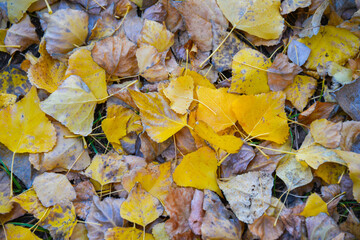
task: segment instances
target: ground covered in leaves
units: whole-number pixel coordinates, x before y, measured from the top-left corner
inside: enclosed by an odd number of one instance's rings
[[[158,240],[179,239],[360,239],[360,88],[360,11],[359,0],[185,0],[181,1],[167,0],[1,0],[0,5],[0,189],[0,239],[66,239],[77,240],[154,239]]]

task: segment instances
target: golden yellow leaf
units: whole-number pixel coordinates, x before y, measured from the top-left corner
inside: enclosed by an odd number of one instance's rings
[[[153,237],[154,235],[155,240],[170,240],[170,237],[167,232],[165,227],[165,223],[159,223],[154,226],[153,225],[152,231]]]
[[[98,154],[94,157],[89,167],[86,170],[84,174],[100,183],[102,186],[109,183],[120,182],[123,175],[128,169],[127,165],[123,160],[123,156],[115,152],[108,152],[110,153],[100,155]]]
[[[195,133],[215,147],[224,150],[229,153],[237,153],[240,149],[243,144],[243,141],[239,138],[236,137],[232,135],[219,135],[203,121],[199,121],[195,123],[194,129]]]
[[[233,75],[231,83],[230,92],[250,94],[256,94],[269,92],[270,90],[268,83],[268,76],[266,70],[271,67],[272,63],[260,52],[256,50],[248,48],[244,48],[239,51],[233,58],[232,69]]]
[[[145,239],[146,240],[154,240],[153,236],[149,233],[145,233],[145,237],[144,235],[144,231],[134,228],[114,227],[116,228],[110,228],[106,231],[105,236],[105,240],[117,240],[121,239],[141,240]]]
[[[50,93],[54,92],[63,81],[65,79],[64,76],[66,69],[66,64],[58,60],[52,58],[48,53],[46,49],[46,44],[43,40],[39,46],[39,52],[41,55],[38,60],[35,64],[30,66],[28,73],[29,81],[33,84],[38,88],[44,89]]]
[[[22,96],[26,94],[30,89],[31,85],[27,80],[26,72],[23,71],[19,68],[12,65],[9,66],[2,71],[1,70],[0,77],[1,86],[0,89],[0,93],[14,94],[14,95],[18,96]]]
[[[165,24],[158,23],[158,22],[146,19],[145,20],[138,42],[141,44],[147,44],[151,45],[156,48],[158,52],[162,52],[168,50],[174,43],[174,34],[167,30]]]
[[[15,23],[21,20],[21,19],[23,15],[32,3],[36,2],[38,0],[6,0],[7,4],[7,15],[10,21],[10,22]]]
[[[315,176],[317,176],[319,177],[327,183],[330,184],[338,184],[341,176],[344,174],[347,168],[346,166],[340,165],[336,163],[335,163],[327,162],[329,163],[324,163],[319,166],[318,169],[315,170]]]
[[[284,90],[284,91],[286,95],[286,99],[290,101],[294,106],[295,108],[301,112],[302,112],[308,102],[310,97],[314,94],[316,89],[317,83],[316,79],[313,78],[308,76],[298,75],[294,77],[294,82],[285,89]]]
[[[171,187],[172,182],[171,175],[171,162],[167,162],[160,165],[149,164],[146,168],[142,168],[138,170],[132,170],[129,174],[125,174],[122,180],[122,185],[126,191],[130,192],[137,182],[141,183],[142,187],[148,192],[163,202],[164,202],[167,195]]]
[[[69,58],[68,67],[65,74],[65,78],[67,78],[71,75],[76,75],[80,77],[86,84],[97,99],[102,99],[107,97],[108,95],[107,93],[106,76],[105,70],[102,68],[92,59],[90,50],[84,49],[79,49],[72,54]],[[99,103],[106,101],[104,100]]]
[[[301,213],[299,214],[302,216],[307,217],[316,216],[320,213],[322,212],[328,214],[329,216],[328,208],[327,210],[327,205],[321,198],[318,194],[314,193],[312,193],[307,200],[305,207]]]
[[[31,152],[29,153],[45,152],[52,149],[56,142],[56,134],[55,129],[49,120],[41,110],[39,106],[39,99],[37,95],[36,88],[32,87],[28,94],[21,100],[15,104],[1,110],[0,111],[0,128],[3,129],[0,134],[0,141],[11,151],[18,153]]]
[[[258,1],[244,0],[240,1],[236,0],[216,0],[219,6],[225,16],[237,29],[242,30],[248,33],[261,38],[266,39],[277,39],[281,34],[284,28],[284,20],[280,14],[280,0],[266,0]]]
[[[20,226],[17,226],[13,224],[7,224],[5,225],[6,235],[6,239],[11,240],[41,240],[41,238],[37,237],[31,230],[31,229]]]
[[[2,108],[6,108],[8,106],[15,104],[17,98],[16,95],[12,94],[0,93],[0,109]]]
[[[194,87],[199,86],[200,86],[212,89],[216,89],[214,85],[208,79],[202,75],[194,71],[188,70],[186,70],[185,75],[185,76],[189,76],[193,78],[194,83]],[[194,96],[196,96],[196,89],[194,89]]]
[[[196,151],[185,155],[180,164],[176,168],[173,174],[173,179],[176,184],[180,186],[187,187],[192,187],[200,189],[208,189],[213,191],[222,197],[222,194],[216,180],[217,178],[217,160],[216,155],[214,151],[208,147],[202,147]]]
[[[171,101],[171,109],[180,114],[184,114],[188,112],[187,111],[190,105],[193,100],[194,85],[194,81],[192,77],[190,76],[182,76],[172,80],[171,81],[168,87],[164,89],[164,93],[167,98]]]
[[[7,29],[0,29],[0,45],[5,45],[4,42],[7,32]],[[7,51],[6,47],[0,47],[0,51],[3,52],[7,53]]]
[[[247,134],[255,138],[257,138],[272,141],[276,143],[281,144],[285,142],[289,133],[289,128],[287,122],[287,117],[284,110],[285,100],[285,94],[282,92],[269,92],[271,93],[261,94],[254,96],[239,96],[237,100],[233,102],[232,109],[235,114],[238,121]]]
[[[127,124],[130,118],[131,118],[131,114],[126,116],[114,117],[108,118],[108,117],[103,120],[101,124],[103,130],[109,142],[114,143],[120,144],[120,139],[127,135]]]
[[[121,217],[127,220],[140,225],[144,227],[155,220],[163,213],[164,209],[159,200],[143,189],[140,183],[136,183],[132,190],[130,192],[127,199],[123,202],[120,208],[120,213]]]
[[[160,143],[166,140],[187,125],[186,122],[187,115],[180,116],[171,110],[170,107],[164,97],[158,93],[143,93],[135,91],[128,89],[134,101],[140,110],[140,115],[144,128],[150,137],[156,142]]]
[[[86,84],[81,79],[81,78],[75,75],[71,75],[60,85],[58,89],[54,92],[44,101],[40,103],[41,110],[43,111],[57,120],[67,127],[73,133],[85,136],[91,133],[94,116],[94,112],[97,100]]]
[[[320,119],[313,121],[310,125],[310,131],[313,138],[316,143],[318,143],[327,148],[336,148],[340,145],[341,136],[340,132],[342,128],[342,122],[335,123],[327,120],[325,119]]]
[[[199,86],[197,89],[197,94],[199,103],[196,115],[198,121],[200,120],[205,122],[216,132],[223,130],[235,124],[236,118],[234,114],[231,109],[231,104],[238,96],[234,94],[227,93],[227,88],[212,89],[205,87]]]
[[[298,39],[299,42],[303,43],[308,46],[311,50],[310,56],[305,64],[305,67],[312,70],[316,70],[318,65],[325,67],[328,61],[332,61],[342,65],[350,58],[353,58],[358,53],[360,45],[360,39],[348,30],[331,26],[324,26],[320,28],[319,33],[309,38]]]
[[[46,212],[48,208],[44,207],[38,198],[34,189],[30,187],[30,189],[12,198],[11,201],[18,203],[21,207],[29,213],[34,215],[35,217],[39,219],[43,217],[45,218],[47,216]]]

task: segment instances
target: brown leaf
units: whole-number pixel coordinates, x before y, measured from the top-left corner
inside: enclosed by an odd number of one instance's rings
[[[191,203],[193,196],[194,192],[194,188],[174,188],[169,194],[164,202],[166,211],[170,215],[170,219],[165,222],[165,228],[167,232],[171,239],[178,240],[192,240],[194,235],[189,225],[188,220],[190,216],[191,210]]]
[[[341,135],[340,146],[342,150],[347,151],[352,151],[358,153],[360,153],[360,145],[359,147],[360,141],[360,122],[352,121],[347,121],[343,123],[343,127],[341,131]]]
[[[307,125],[317,119],[323,119],[323,118],[327,119],[337,104],[325,102],[322,102],[317,101],[306,110],[299,115],[298,120],[301,123]]]
[[[360,223],[359,219],[355,216],[355,214],[351,208],[348,215],[348,216],[345,222],[341,223],[340,226],[340,230],[348,232],[352,234],[357,238],[355,239],[360,239]]]
[[[96,0],[96,3],[95,1],[83,0],[70,0],[70,2],[78,3],[84,7],[89,13],[94,14],[99,14],[101,10],[102,12],[102,7],[107,7],[108,1],[106,0]]]
[[[326,186],[322,186],[321,189],[321,195],[322,199],[326,202],[328,202],[333,198],[339,194],[341,189],[339,185],[337,184],[333,184]]]
[[[346,193],[345,196],[347,200],[352,200],[354,199],[353,192],[353,182],[350,177],[348,173],[345,173],[342,178],[340,183],[341,191]]]
[[[201,228],[204,215],[205,211],[204,213],[203,207],[204,195],[203,191],[196,189],[194,193],[193,200],[192,198],[191,205],[191,212],[189,218],[189,225],[193,232],[197,235],[201,235]]]
[[[147,162],[151,162],[155,160],[161,153],[169,147],[172,141],[172,137],[167,140],[161,143],[158,143],[154,141],[148,136],[147,132],[143,132],[140,136],[141,142],[141,146],[140,150],[143,154]]]
[[[137,14],[137,8],[132,8],[128,13],[125,19],[124,18],[123,29],[125,34],[128,39],[134,43],[137,43],[138,39],[140,35],[141,29],[142,31],[143,23],[144,19],[139,17]]]
[[[320,144],[327,148],[336,148],[339,146],[341,137],[340,132],[342,128],[342,122],[335,123],[327,120],[325,119],[319,119],[321,120],[316,120],[311,123],[310,127],[310,131],[315,142]]]
[[[7,51],[11,54],[12,54],[17,51],[23,51],[32,44],[37,44],[39,43],[39,39],[35,31],[35,26],[31,23],[30,18],[27,14],[22,18],[22,20],[21,21],[17,23],[12,25],[7,31],[6,36],[4,41],[5,45],[19,45],[22,47],[18,48],[7,48]]]
[[[158,2],[161,2],[164,6],[167,13],[167,17],[166,18],[165,23],[168,29],[169,30],[174,33],[179,30],[184,28],[183,21],[183,20],[178,10],[172,6],[171,2],[173,1],[169,0],[161,0]]]
[[[300,239],[302,235],[305,230],[305,217],[299,215],[303,210],[305,203],[296,206],[290,209],[285,207],[281,213],[280,218],[284,225],[287,231],[296,239]]]
[[[108,74],[113,75],[120,77],[131,76],[137,74],[138,70],[137,62],[135,54],[136,46],[131,42],[125,38],[116,37],[116,36],[114,37],[109,37],[97,42],[92,50],[92,56],[95,62],[105,69]]]
[[[192,152],[196,151],[197,147],[195,141],[195,140],[190,131],[189,128],[182,128],[180,131],[175,134],[175,141],[177,149],[181,154],[185,155]]]
[[[139,68],[140,75],[150,82],[155,82],[165,80],[168,78],[168,72],[165,63],[166,52],[161,53],[160,54],[156,48],[150,45],[145,44],[136,50],[136,56]]]
[[[95,188],[94,187],[90,181],[86,180],[86,181],[81,182],[75,186],[76,198],[73,202],[77,216],[83,219],[86,219],[87,215],[89,214],[91,205],[92,205],[93,199],[93,198],[96,194]]]
[[[288,86],[293,83],[293,81],[296,75],[302,71],[301,67],[293,63],[290,63],[288,58],[287,55],[281,53],[276,56],[276,57],[271,67],[269,68],[267,73],[268,77],[268,82],[269,86],[272,91],[282,91]]]
[[[152,6],[148,8],[144,11],[143,18],[146,19],[159,22],[160,23],[164,22],[166,20],[167,16],[168,15],[164,5],[159,1],[159,2]]]
[[[338,235],[342,232],[341,231],[339,227],[335,221],[325,213],[321,213],[316,216],[306,218],[306,224],[308,235],[308,239],[311,240],[323,239],[322,235],[323,236],[326,236],[327,239],[333,239]]]
[[[241,148],[239,152],[234,154],[230,154],[223,162],[221,165],[221,173],[222,171],[221,177],[226,178],[228,178],[232,176],[235,176],[244,172],[251,161],[252,160],[254,159],[255,155],[253,148],[245,144],[241,147]]]
[[[344,85],[343,87],[338,90],[334,92],[335,97],[338,103],[341,107],[353,120],[360,121],[360,94],[359,96],[360,88],[360,78],[349,84]]]
[[[262,239],[270,240],[274,240],[281,236],[284,231],[285,228],[283,223],[281,222],[283,221],[277,221],[276,225],[274,224],[276,220],[276,218],[271,216],[267,216],[265,213],[264,215],[254,221],[254,223],[248,225],[250,231]]]

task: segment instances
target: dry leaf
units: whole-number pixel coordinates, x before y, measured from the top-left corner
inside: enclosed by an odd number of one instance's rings
[[[93,40],[97,41],[102,39],[108,37],[112,36],[115,33],[119,26],[120,21],[118,21],[115,17],[113,13],[112,9],[114,8],[110,7],[105,11],[101,12],[101,17],[97,20],[94,26],[91,31],[91,36],[90,34],[89,40]],[[121,1],[116,5],[118,6]],[[93,1],[90,2],[93,3]]]
[[[19,68],[12,65],[9,65],[11,66],[5,68],[0,74],[0,83],[1,81],[0,93],[14,94],[15,95],[19,97],[20,96],[24,96],[30,90],[31,86],[31,85],[28,81],[26,76],[26,72],[23,71]]]
[[[336,148],[339,146],[340,142],[341,136],[340,132],[342,128],[342,122],[335,123],[327,120],[325,119],[319,119],[321,120],[316,120],[311,123],[310,126],[310,131],[315,142],[318,143],[327,148]]]
[[[0,109],[5,108],[11,105],[15,104],[17,97],[16,95],[12,94],[0,93]]]
[[[165,8],[164,4],[159,1],[157,3],[150,7],[144,10],[143,18],[161,23],[162,23],[165,21],[168,14]]]
[[[138,229],[134,228],[114,227],[116,228],[111,228],[106,231],[105,236],[105,240],[115,240],[122,239],[141,240],[154,240],[153,236],[150,234]],[[145,237],[144,235],[145,233]]]
[[[311,5],[311,0],[284,0],[281,4],[281,14],[283,15],[288,14],[292,12],[293,12],[299,8],[305,8]]]
[[[14,23],[19,21],[21,20],[23,15],[32,3],[36,2],[36,0],[8,0],[4,1],[7,3],[7,14],[10,21],[10,22]]]
[[[13,206],[11,202],[10,201],[11,197],[10,196],[10,178],[8,174],[4,171],[0,171],[0,191],[1,189],[0,196],[0,214],[3,214],[8,213],[12,210]]]
[[[325,10],[326,10],[329,5],[329,0],[323,0],[319,7],[316,10],[312,16],[311,16],[303,22],[302,26],[303,28],[299,34],[299,35],[301,38],[306,37],[312,37],[313,35],[317,35],[319,32],[321,24],[321,20]]]
[[[69,240],[88,240],[87,234],[87,230],[85,226],[85,224],[81,223],[78,222],[74,228],[73,232]]]
[[[315,170],[315,176],[317,176],[321,178],[324,181],[329,184],[338,184],[340,179],[346,171],[347,167],[345,166],[334,163],[324,163],[319,166],[318,169]]]
[[[303,124],[307,125],[311,123],[313,121],[317,119],[323,119],[323,118],[327,119],[335,108],[335,104],[334,103],[322,102],[316,101],[316,102],[298,116],[298,121]]]
[[[227,178],[238,175],[239,174],[244,173],[248,165],[253,159],[255,155],[253,148],[245,144],[243,144],[239,152],[234,154],[231,154],[225,158],[221,165],[221,177],[223,178]]]
[[[342,85],[351,83],[353,80],[352,75],[353,77],[353,71],[349,68],[344,67],[334,62],[330,62],[332,61],[326,63],[326,71],[328,74],[328,75],[334,77],[331,79],[335,82],[342,84]]]
[[[352,121],[345,121],[347,122],[343,122],[343,126],[341,132],[341,137],[340,144],[341,150],[348,151],[357,152],[355,153],[360,153],[358,148],[360,133],[360,122]]]
[[[142,29],[140,37],[138,41],[139,47],[143,44],[148,44],[154,47],[158,50],[159,54],[161,52],[167,51],[174,43],[174,34],[167,30],[165,25],[162,24],[155,21],[150,21],[152,20],[145,19],[143,28]]]
[[[296,40],[292,39],[288,46],[287,55],[288,57],[291,61],[299,66],[301,66],[305,63],[309,56],[311,51],[311,49],[304,44]]]
[[[285,229],[284,225],[281,220],[276,222],[276,218],[272,216],[267,216],[265,213],[264,215],[254,221],[254,223],[248,225],[250,231],[261,239],[272,240],[278,239],[283,233]]]
[[[205,213],[203,209],[204,193],[201,191],[196,189],[194,193],[193,200],[192,198],[191,205],[191,212],[189,218],[189,225],[193,232],[197,235],[201,235],[201,230],[202,222],[204,214]]]
[[[39,219],[40,219],[44,216],[47,216],[48,213],[46,213],[48,208],[44,207],[37,196],[36,191],[32,188],[12,198],[12,201],[17,203],[25,210],[29,213],[35,215],[33,216]]]
[[[329,215],[327,205],[321,198],[318,194],[314,193],[313,193],[308,197],[304,210],[299,214],[305,217],[317,216],[320,213],[325,213]]]
[[[358,78],[358,79],[351,83],[344,86],[337,91],[334,92],[335,98],[341,107],[353,120],[360,121],[360,115],[359,111],[360,103],[360,95],[358,94],[360,87],[360,78]]]
[[[41,240],[41,238],[37,237],[31,230],[31,229],[20,226],[17,226],[13,224],[6,224],[4,227],[4,228],[6,232],[6,239],[12,240],[12,239],[16,240],[15,239],[37,240]]]
[[[170,240],[170,238],[166,231],[165,227],[165,223],[159,223],[155,225],[152,229],[152,233],[154,237],[155,240]]]
[[[81,182],[74,187],[76,194],[76,198],[73,202],[75,209],[76,215],[82,219],[86,219],[87,215],[89,214],[90,210],[93,200],[93,198],[96,194],[95,188],[89,180],[88,180]]]
[[[313,240],[322,239],[324,235],[325,237],[329,239],[336,239],[335,237],[342,233],[341,232],[335,220],[324,213],[320,213],[319,215],[311,217],[306,218],[306,223],[308,239]],[[340,238],[338,239],[344,239],[344,237]]]

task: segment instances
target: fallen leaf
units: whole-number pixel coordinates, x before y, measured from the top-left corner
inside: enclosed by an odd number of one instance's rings
[[[74,228],[73,232],[69,240],[88,240],[87,234],[87,230],[85,226],[85,224],[81,223],[78,222]]]
[[[10,178],[8,174],[4,171],[0,171],[0,191],[1,189],[0,198],[0,214],[3,214],[8,213],[12,210],[13,206],[11,202],[10,201],[11,197],[10,196]]]
[[[44,207],[37,196],[37,195],[34,189],[30,189],[12,198],[11,201],[18,203],[21,207],[29,213],[34,215],[37,219],[41,219],[44,215],[45,218],[48,215],[47,210],[49,208]]]
[[[138,229],[134,228],[114,227],[116,228],[111,228],[106,231],[105,236],[105,240],[113,240],[124,239],[141,240],[145,239],[146,240],[154,240],[154,237],[150,234]],[[144,235],[145,232],[145,237]]]
[[[358,219],[353,211],[354,210],[350,210],[349,214],[345,222],[341,223],[339,226],[342,231],[350,232],[351,233],[357,238],[359,238],[360,236],[360,230],[359,232],[360,223]]]
[[[137,43],[139,37],[144,23],[144,19],[138,16],[137,9],[138,8],[132,8],[128,13],[125,19],[124,20],[123,27],[125,34],[128,39],[134,43]]]
[[[75,211],[77,216],[83,219],[86,219],[87,215],[89,214],[90,210],[93,200],[93,198],[96,194],[95,188],[89,180],[88,180],[81,182],[74,187],[76,194],[76,198],[73,202],[74,208],[75,206]]]
[[[130,112],[130,115],[128,109],[127,109],[121,106],[113,105],[108,108],[108,110],[107,117],[102,121],[101,126],[109,142],[113,143],[120,144],[120,139],[126,136],[127,134],[127,125],[131,117],[132,117]],[[111,115],[108,113],[112,113]]]
[[[285,229],[284,224],[280,221],[275,221],[277,220],[275,217],[264,214],[264,215],[254,221],[254,223],[248,225],[250,231],[254,234],[262,239],[274,240],[279,238],[283,233]]]
[[[321,198],[318,194],[314,193],[313,193],[308,197],[304,210],[299,214],[305,217],[317,216],[320,213],[325,213],[329,215],[327,205]]]
[[[150,21],[152,20],[145,19],[144,23],[138,43],[141,47],[142,44],[147,44],[151,45],[156,48],[159,52],[163,52],[168,50],[174,43],[174,34],[167,30],[165,25],[162,24],[155,21]]]
[[[228,182],[218,181],[218,183],[220,188],[223,192],[226,198],[229,203],[231,208],[239,220],[249,224],[253,223],[255,219],[259,218],[265,211],[269,206],[271,198],[271,192],[273,184],[273,178],[270,173],[260,172],[251,172],[242,174],[232,178]]]
[[[340,133],[341,134],[341,138],[340,143],[341,150],[348,151],[357,152],[355,153],[360,153],[358,147],[357,149],[357,145],[359,142],[360,126],[360,122],[354,121],[345,121],[344,123],[343,121],[343,126]]]
[[[165,227],[165,223],[159,223],[155,225],[152,229],[152,235],[153,235],[155,240],[170,240],[170,238],[166,231]]]
[[[17,97],[16,95],[12,94],[0,93],[0,109],[5,108],[11,105],[15,104]]]
[[[283,15],[288,14],[292,12],[293,12],[299,8],[305,8],[311,5],[311,0],[286,0],[281,3],[281,14]]]
[[[121,217],[127,220],[140,225],[144,227],[155,220],[163,213],[164,209],[159,200],[146,191],[142,187],[140,183],[136,183],[130,192],[128,197],[122,204],[120,209],[120,213]]]
[[[44,16],[47,23],[47,27],[45,32],[44,37],[46,41],[46,48],[48,52],[51,56],[59,56],[59,54],[66,54],[77,46],[85,45],[88,32],[88,23],[89,19],[88,14],[82,11],[70,9],[61,9],[50,15]]]
[[[302,25],[303,28],[299,34],[299,35],[301,38],[306,37],[312,37],[313,35],[317,35],[319,32],[321,24],[321,20],[325,10],[326,10],[329,5],[329,0],[324,0],[319,6],[314,13],[314,14],[304,21]]]
[[[7,14],[10,21],[10,22],[15,23],[21,20],[23,15],[32,3],[36,2],[36,0],[6,0],[7,6]]]
[[[96,2],[89,0],[69,0],[70,2],[77,3],[79,4],[91,14],[95,14],[98,15],[102,9],[104,9],[108,4],[106,0],[96,0]]]
[[[0,88],[0,93],[14,94],[15,95],[19,97],[20,96],[24,96],[30,90],[31,86],[27,79],[26,72],[23,71],[19,68],[12,65],[11,65],[7,67],[0,73],[0,81],[2,84]]]
[[[13,239],[35,240],[41,240],[41,238],[37,237],[31,230],[31,229],[20,226],[17,226],[13,224],[7,224],[3,226],[6,232],[6,239],[12,240]]]
[[[123,77],[135,75],[138,73],[138,65],[135,54],[136,46],[135,44],[125,38],[115,37],[109,37],[95,43],[94,47],[91,53],[94,60],[100,67],[104,68],[109,75],[114,75],[119,77]]]
[[[302,112],[298,117],[298,121],[303,124],[308,125],[312,122],[317,119],[327,119],[330,115],[331,113],[334,109],[336,105],[333,103],[316,101],[315,103],[311,105],[308,109]]]
[[[358,108],[359,110],[360,104],[360,97],[358,93],[360,88],[360,78],[349,84],[344,85],[343,87],[338,90],[334,92],[335,98],[340,106],[353,120],[360,121],[360,114]]]
[[[89,40],[93,40],[97,41],[113,35],[119,27],[120,21],[117,20],[114,15],[113,12],[114,8],[110,7],[109,8],[101,13],[101,17],[97,20],[94,26],[91,30],[91,34],[89,38]],[[89,2],[92,3],[92,1]],[[132,5],[127,5],[130,6]]]
[[[141,145],[140,150],[147,162],[149,162],[149,163],[153,161],[159,156],[171,145],[172,141],[171,137],[163,142],[159,143],[158,143],[152,140],[146,132],[144,132],[140,135]]]
[[[217,160],[216,155],[214,151],[208,147],[202,147],[196,151],[185,156],[184,157],[181,162],[176,168],[173,174],[173,179],[176,184],[180,186],[187,187],[192,187],[200,189],[208,189],[213,191],[217,193],[221,196],[223,196],[216,181],[217,177],[216,173],[217,169]]]
[[[292,39],[288,46],[287,55],[288,57],[291,61],[299,66],[302,66],[307,60],[310,54],[311,50],[311,49],[304,44],[296,40]]]
[[[81,79],[81,78],[75,75],[72,75],[63,81],[57,90],[50,95],[46,100],[40,103],[40,107],[42,111],[51,116],[63,124],[73,133],[85,136],[91,133],[94,116],[95,107],[98,100],[96,98],[85,83]]]
[[[340,131],[341,131],[342,126],[342,122],[335,123],[327,120],[325,119],[319,119],[321,120],[316,120],[311,123],[310,126],[310,131],[315,142],[318,143],[327,148],[331,148],[333,149],[338,147],[340,143],[341,137]]]
[[[337,184],[339,181],[341,177],[346,171],[347,167],[336,163],[323,163],[325,164],[321,164],[315,171],[315,176],[317,176],[321,178],[324,181],[329,184]]]
[[[283,31],[284,27],[284,20],[280,14],[280,1],[278,0],[252,1],[248,0],[244,1],[228,0],[217,0],[218,5],[226,17],[237,29],[242,30],[248,33],[264,39],[276,39],[280,36]]]
[[[161,23],[165,22],[166,19],[168,14],[163,3],[160,2],[162,1],[158,1],[157,3],[150,7],[144,10],[143,18]]]
[[[27,14],[26,14],[24,18],[23,18],[17,23],[12,25],[7,31],[6,36],[4,42],[5,45],[18,45],[22,47],[18,48],[6,48],[9,53],[12,54],[16,52],[17,51],[23,51],[31,45],[34,44],[38,44],[39,40],[37,35],[35,31],[35,26],[31,23],[30,18]]]
[[[90,211],[86,219],[85,224],[88,231],[88,236],[90,240],[103,239],[107,230],[116,227],[120,227],[124,225],[124,221],[120,215],[120,207],[125,199],[117,199],[110,197],[105,198],[103,201],[100,201],[99,197],[95,195],[93,198],[93,203],[90,209]]]
[[[218,148],[233,154],[238,152],[242,146],[243,145],[243,141],[239,138],[236,137],[232,135],[219,135],[210,127],[204,122],[203,121],[199,121],[195,123],[194,130],[196,134],[205,140],[212,145],[217,149]]]
[[[300,67],[295,64],[289,62],[289,58],[285,54],[279,53],[275,58],[273,63],[270,68],[267,69],[268,83],[269,86],[271,91],[281,91],[293,83],[295,76],[302,71],[301,67]]]
[[[144,128],[150,137],[155,141],[159,143],[163,142],[173,135],[181,129],[186,125],[186,115],[182,116],[178,115],[170,109],[170,107],[164,97],[158,93],[147,93],[145,94],[137,91],[129,90],[130,93],[134,101],[140,110],[140,115]]]
[[[360,39],[358,38],[349,31],[345,29],[338,28],[331,26],[325,26],[320,28],[320,30],[318,34],[308,38],[299,39],[298,41],[304,44],[311,49],[310,55],[307,61],[304,66],[311,70],[316,70],[318,65],[325,67],[328,61],[332,61],[342,65],[346,62],[348,58],[353,58],[357,54],[360,44]]]
[[[232,109],[239,123],[248,135],[257,138],[272,141],[276,143],[281,144],[285,142],[289,134],[289,128],[287,122],[287,118],[284,110],[285,100],[285,94],[282,92],[270,92],[272,93],[261,94],[254,96],[241,96],[232,103]]]
[[[45,152],[51,150],[54,146],[56,142],[56,133],[54,127],[39,107],[39,99],[37,95],[36,88],[32,87],[28,94],[21,100],[15,104],[0,110],[0,126],[3,130],[0,135],[0,140],[7,148],[13,152],[19,153],[30,152],[30,153]]]
[[[80,49],[71,54],[68,61],[68,67],[65,74],[64,78],[68,78],[72,75],[76,75],[80,77],[97,99],[103,99],[107,97],[108,96],[107,92],[106,77],[105,70],[98,66],[94,61],[91,56],[91,52],[86,49]],[[100,103],[106,101],[102,100]]]
[[[180,114],[186,114],[189,107],[193,100],[194,85],[194,81],[192,77],[190,76],[185,75],[171,80],[169,85],[163,91],[165,95],[171,102],[170,107],[171,105],[171,109]]]
[[[243,144],[239,152],[234,154],[230,154],[229,156],[225,158],[221,165],[221,173],[222,171],[221,177],[223,178],[227,178],[238,175],[239,174],[244,173],[248,165],[253,159],[255,155],[253,148],[245,144]]]
[[[351,83],[353,79],[352,77],[353,73],[353,71],[349,68],[344,67],[334,62],[330,62],[332,61],[326,63],[326,71],[328,74],[328,75],[334,77],[331,79],[335,82],[342,84],[342,85]]]
[[[314,216],[306,218],[306,223],[307,233],[308,239],[320,239],[324,236],[325,236],[330,239],[336,239],[336,236],[340,235],[341,233],[340,229],[335,220],[324,213],[321,213],[316,216]],[[340,237],[339,239],[344,239],[344,237]]]
[[[294,79],[293,83],[288,86],[284,89],[284,91],[286,95],[286,99],[290,101],[294,106],[295,108],[301,112],[303,111],[307,104],[310,98],[315,92],[317,84],[317,80],[309,76],[297,75]]]
[[[249,94],[254,94],[265,93],[270,91],[268,84],[267,70],[271,66],[271,62],[260,52],[256,50],[248,48],[242,49],[234,56],[232,66],[232,71],[233,75],[231,83],[230,92]]]
[[[106,184],[120,182],[124,173],[128,170],[128,166],[123,160],[123,156],[115,152],[110,152],[106,154],[97,154],[93,159],[89,167],[85,170],[85,175],[95,180],[103,186]]]
[[[65,175],[48,172],[46,172],[34,178],[33,187],[38,197],[42,204],[46,207],[50,207],[58,204],[64,206],[68,204],[77,197],[74,189],[69,181]]]
[[[39,53],[42,55],[38,59],[36,63],[31,65],[28,71],[28,77],[30,82],[38,88],[44,89],[50,93],[54,92],[58,87],[63,82],[66,69],[66,64],[58,60],[52,58],[46,49],[46,42],[42,41],[39,46]]]

